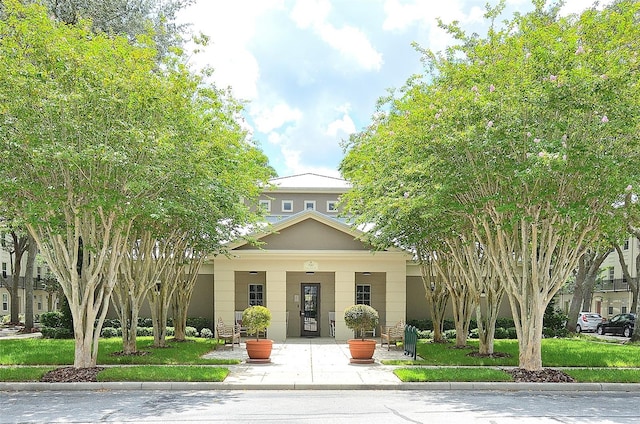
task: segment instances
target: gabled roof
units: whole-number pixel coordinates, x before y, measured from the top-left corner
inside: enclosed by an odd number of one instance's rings
[[[305,210],[282,220],[269,227],[267,231],[264,231],[250,236],[258,241],[266,237],[280,232],[295,225],[307,220],[314,220],[318,222],[350,236],[355,240],[360,240],[364,233],[342,222],[313,210]],[[246,240],[240,240],[229,245],[229,249],[232,250],[248,244]],[[363,241],[364,245],[367,243]]]
[[[351,188],[351,184],[348,181],[341,178],[327,176],[311,173],[307,173],[290,176],[273,178],[269,182],[279,191],[315,191],[322,190],[337,191],[335,190],[346,191]]]

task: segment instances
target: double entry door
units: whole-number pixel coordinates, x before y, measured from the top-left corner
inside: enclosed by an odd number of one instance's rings
[[[301,283],[301,322],[301,330],[300,335],[303,337],[320,337],[320,283]]]

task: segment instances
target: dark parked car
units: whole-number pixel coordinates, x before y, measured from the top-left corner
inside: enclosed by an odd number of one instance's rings
[[[625,337],[631,337],[634,330],[635,318],[636,318],[635,314],[626,313],[624,314],[620,314],[613,316],[610,320],[603,322],[597,326],[596,332],[601,335],[607,334],[608,333],[621,335]]]

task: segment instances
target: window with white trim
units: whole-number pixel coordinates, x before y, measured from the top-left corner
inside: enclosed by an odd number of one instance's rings
[[[263,284],[249,284],[249,298],[248,300],[249,306],[259,305],[264,307],[264,288]]]
[[[4,311],[8,311],[8,295],[7,293],[3,293],[2,296],[2,310]]]
[[[271,200],[259,200],[259,207],[263,209],[264,211],[269,212],[271,211]]]
[[[609,280],[612,281],[614,280],[614,268],[612,267],[610,268],[609,269]]]
[[[371,306],[371,285],[367,284],[356,284],[356,304],[363,304]]]
[[[293,201],[291,200],[283,200],[282,203],[282,212],[293,212]]]
[[[311,200],[305,200],[304,203],[304,209],[307,210],[315,210],[316,208],[316,202]]]
[[[2,277],[7,278],[7,264],[6,262],[2,262],[2,270],[1,268],[2,273]]]
[[[338,211],[337,204],[339,202],[335,201],[327,201],[327,212],[336,212]]]
[[[629,239],[628,239],[626,240],[625,240],[623,248],[624,250],[628,250],[629,248]]]

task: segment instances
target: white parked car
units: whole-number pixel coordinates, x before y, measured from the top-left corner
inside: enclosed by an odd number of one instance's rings
[[[578,317],[576,328],[576,334],[585,331],[590,331],[595,332],[599,324],[603,323],[603,319],[601,315],[597,313],[585,312],[581,312]]]

